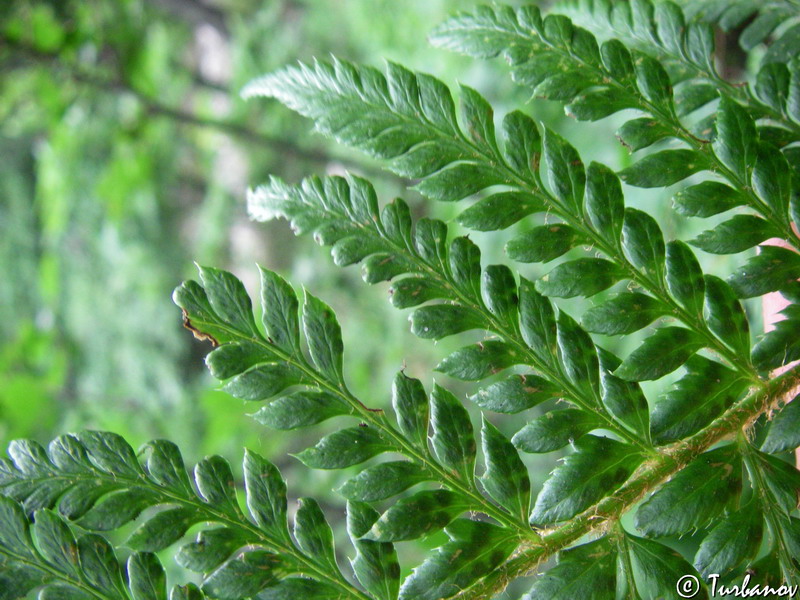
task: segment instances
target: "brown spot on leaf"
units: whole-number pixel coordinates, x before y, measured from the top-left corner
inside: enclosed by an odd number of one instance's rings
[[[209,341],[212,345],[212,347],[218,347],[220,344],[214,337],[195,328],[192,324],[185,309],[182,309],[182,321],[185,328],[191,331],[195,339],[202,341]]]

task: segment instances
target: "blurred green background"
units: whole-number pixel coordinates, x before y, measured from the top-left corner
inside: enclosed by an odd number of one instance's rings
[[[0,359],[0,442],[27,435],[44,441],[60,432],[88,427],[114,430],[136,444],[154,436],[175,439],[191,459],[213,451],[235,457],[243,445],[267,446],[274,455],[292,440],[263,432],[244,416],[250,409],[215,390],[201,359],[209,349],[181,328],[179,311],[170,300],[172,288],[195,272],[192,261],[232,269],[255,292],[256,262],[286,274],[295,285],[306,285],[336,307],[348,338],[349,374],[356,389],[375,395],[374,402],[384,403],[389,379],[406,358],[425,367],[438,352],[407,335],[405,320],[382,301],[385,290],[367,289],[358,280],[358,270],[339,271],[310,239],[295,240],[285,223],[250,224],[244,206],[245,189],[274,174],[294,182],[307,175],[355,171],[373,178],[386,199],[403,192],[403,185],[361,156],[351,155],[310,133],[311,124],[273,103],[241,101],[237,92],[251,78],[299,59],[336,55],[379,65],[384,57],[449,76],[451,82],[464,75],[473,80],[488,74],[446,53],[430,53],[424,38],[428,29],[455,9],[456,1],[270,1],[128,0],[97,2],[52,0],[2,2],[0,60],[0,260],[4,274],[0,295],[0,332],[4,341]]]
[[[499,116],[518,106],[562,133],[581,150],[585,160],[597,159],[619,168],[631,159],[612,136],[620,118],[589,125],[567,121],[559,105],[529,99],[529,93],[513,86],[502,65],[475,62],[429,47],[425,38],[431,28],[458,9],[469,9],[476,2],[452,0],[69,0],[37,1],[9,0],[0,3],[0,325],[0,443],[27,436],[44,442],[61,433],[87,428],[111,430],[125,436],[135,447],[151,438],[166,437],[180,444],[189,463],[216,452],[237,463],[245,445],[273,459],[290,482],[290,494],[317,496],[327,504],[330,519],[342,520],[342,504],[330,492],[348,473],[311,472],[287,455],[317,441],[321,430],[287,434],[266,431],[245,415],[256,410],[216,390],[201,360],[210,347],[191,338],[170,298],[173,287],[194,274],[193,261],[232,270],[256,293],[256,262],[285,274],[295,286],[303,285],[335,307],[344,331],[347,378],[359,396],[379,407],[388,404],[392,376],[403,366],[430,387],[432,367],[464,338],[430,345],[411,336],[405,316],[386,303],[386,286],[365,287],[356,268],[341,270],[309,239],[295,239],[284,222],[255,225],[246,218],[244,190],[275,174],[293,183],[308,175],[353,171],[372,179],[384,201],[401,194],[409,200],[417,216],[433,215],[451,221],[455,208],[426,203],[374,163],[313,135],[310,124],[272,101],[242,102],[237,93],[249,79],[297,60],[331,55],[380,66],[386,58],[437,75],[451,85],[466,82],[492,100]],[[668,192],[629,194],[628,202],[655,210],[668,238],[683,237],[668,209]],[[502,247],[509,233],[472,236],[484,247],[484,263],[503,261]],[[536,490],[553,465],[551,457],[528,457]],[[551,267],[538,265],[520,268],[526,277],[537,277]],[[446,379],[441,382],[463,396],[471,389]],[[518,420],[496,420],[509,433],[521,427]]]

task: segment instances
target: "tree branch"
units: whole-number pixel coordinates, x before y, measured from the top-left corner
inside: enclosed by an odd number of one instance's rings
[[[226,16],[224,12],[203,2],[195,0],[148,0],[149,4],[155,7],[166,11],[186,22],[194,26],[204,24],[208,24],[212,26],[225,36],[228,36],[229,32],[226,22]]]
[[[346,158],[333,156],[323,151],[303,148],[286,141],[227,120],[201,116],[195,113],[182,110],[163,103],[142,93],[120,78],[111,79],[88,72],[77,65],[70,64],[64,61],[55,53],[46,53],[13,40],[0,36],[0,42],[12,48],[14,52],[36,64],[43,63],[50,67],[64,71],[74,81],[108,93],[127,93],[133,95],[140,102],[150,114],[167,118],[185,124],[197,127],[212,128],[252,144],[266,146],[282,155],[325,165],[335,162],[341,163],[346,167],[374,178],[386,179],[390,177],[384,171],[372,168]]]

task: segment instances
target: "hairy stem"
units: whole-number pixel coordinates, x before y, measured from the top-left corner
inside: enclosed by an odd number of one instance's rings
[[[517,554],[492,573],[469,588],[454,596],[457,600],[475,600],[492,596],[502,590],[513,579],[531,572],[546,559],[584,536],[618,521],[620,517],[645,495],[665,480],[680,470],[715,443],[751,425],[757,418],[794,389],[800,381],[800,364],[776,378],[757,387],[752,388],[750,393],[703,429],[692,436],[661,449],[658,457],[643,464],[626,483],[613,493],[560,527],[543,534],[541,542],[519,550]]]
[[[336,161],[346,165],[356,171],[367,174],[371,177],[386,179],[388,174],[380,170],[351,160],[344,157],[340,158],[319,150],[303,148],[284,139],[271,136],[244,125],[229,120],[206,116],[174,107],[141,92],[120,77],[109,78],[67,61],[57,53],[44,52],[4,36],[0,35],[0,43],[13,48],[17,55],[28,59],[36,64],[44,64],[56,70],[64,70],[68,77],[76,82],[103,92],[120,94],[124,93],[134,95],[150,115],[166,118],[182,124],[200,128],[213,129],[248,143],[267,147],[280,154],[311,162],[325,164]],[[208,83],[203,82],[200,87],[209,87]],[[114,71],[119,72],[118,68],[114,66]]]

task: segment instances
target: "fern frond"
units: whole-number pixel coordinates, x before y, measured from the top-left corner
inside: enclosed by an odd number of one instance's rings
[[[160,551],[182,538],[190,527],[200,523],[208,524],[192,543],[184,545],[177,554],[177,562],[186,569],[204,574],[203,592],[215,598],[241,599],[268,589],[275,591],[304,589],[321,597],[342,597],[364,600],[370,598],[344,578],[334,559],[331,532],[315,500],[303,499],[296,515],[293,539],[287,525],[286,486],[275,466],[251,451],[243,459],[248,517],[239,506],[230,465],[218,455],[206,458],[195,467],[193,479],[188,474],[177,446],[159,439],[142,447],[143,463],[138,460],[132,448],[119,435],[90,431],[56,439],[46,449],[30,440],[13,441],[8,450],[11,461],[5,460],[0,469],[0,493],[9,516],[4,522],[18,530],[25,519],[22,510],[34,516],[34,533],[38,536],[39,520],[48,525],[47,535],[61,540],[52,545],[63,549],[65,556],[74,558],[72,569],[82,581],[81,569],[92,572],[86,560],[100,561],[111,569],[105,582],[115,584],[108,598],[128,597],[121,590],[112,551],[95,533],[74,543],[67,528],[53,510],[85,530],[103,532],[116,530],[146,512],[146,517],[130,535],[124,545],[138,552],[128,563],[130,587],[159,589],[154,583],[138,582],[136,567],[163,588],[163,571],[152,553]],[[18,534],[0,539],[0,554],[13,551],[12,563],[20,561],[21,551],[13,546]],[[163,598],[164,591],[142,596],[134,591],[132,598]],[[66,574],[68,564],[57,568]],[[93,552],[84,560],[83,552]],[[382,551],[391,551],[389,543]]]
[[[724,177],[733,187],[701,184],[683,192],[692,199],[684,214],[700,214],[699,204],[709,203],[724,195],[726,208],[745,204],[767,220],[760,229],[768,236],[779,235],[798,248],[798,236],[790,224],[788,201],[791,182],[788,160],[773,144],[785,145],[800,136],[800,122],[793,103],[786,100],[797,72],[779,64],[766,67],[749,105],[741,88],[727,84],[721,91],[707,83],[719,79],[712,64],[713,37],[706,24],[685,24],[680,10],[669,2],[658,3],[655,8],[646,0],[631,3],[582,2],[580,12],[594,7],[599,15],[638,33],[643,46],[669,49],[699,70],[673,92],[671,79],[660,63],[646,54],[631,52],[616,39],[599,44],[589,32],[574,25],[565,16],[551,15],[543,18],[536,8],[481,7],[474,13],[457,16],[438,27],[431,38],[435,44],[477,57],[488,58],[503,54],[508,60],[517,83],[531,88],[536,96],[564,102],[568,113],[583,121],[602,118],[626,108],[634,108],[649,116],[628,121],[617,134],[634,151],[672,136],[688,147],[664,150],[647,156],[619,174],[626,183],[641,187],[660,187],[674,184],[697,172],[710,171]],[[681,118],[722,95],[717,113],[699,123],[700,131],[692,132],[681,122]],[[763,108],[760,115],[779,120],[785,134],[753,121],[753,103]],[[767,190],[775,173],[781,174],[784,188]],[[564,78],[576,83],[566,86]],[[717,246],[715,252],[728,252]]]
[[[528,537],[525,548],[500,567],[500,563],[525,537],[515,531],[507,516],[500,522],[507,527],[493,529],[486,539],[498,539],[505,551],[491,554],[497,559],[498,575],[463,579],[475,556],[475,535],[464,533],[474,526],[454,518],[468,510],[480,510],[497,517],[471,498],[469,488],[454,486],[437,472],[430,477],[445,483],[446,489],[417,492],[400,500],[375,521],[362,539],[382,542],[415,538],[448,524],[451,541],[419,567],[401,589],[401,598],[410,598],[423,587],[430,591],[423,598],[437,599],[444,590],[455,591],[454,586],[469,586],[462,596],[476,598],[501,581],[498,577],[517,576],[553,552],[566,547],[604,521],[616,520],[646,493],[677,472],[682,476],[655,493],[642,510],[663,505],[667,514],[686,501],[684,479],[722,484],[732,502],[740,497],[741,477],[734,486],[726,484],[728,475],[736,474],[738,449],[730,446],[704,454],[714,444],[749,423],[789,390],[797,381],[797,367],[782,376],[760,385],[699,431],[664,448],[636,472],[643,459],[633,446],[591,435],[581,437],[575,445],[577,451],[552,473],[536,500],[531,519],[535,524],[565,523],[544,533],[542,539]],[[453,396],[436,386],[431,399],[432,458],[465,480],[472,481],[474,443],[470,426],[463,408]],[[489,495],[511,513],[523,514],[526,485],[518,485],[526,476],[512,445],[493,428],[485,425],[482,437],[488,464],[482,482]],[[240,317],[247,313],[238,287],[226,276],[224,285],[205,274],[206,290],[189,282],[176,292],[192,325],[196,327],[198,314],[216,331],[225,331],[229,337],[215,353],[234,347],[236,336],[244,336],[216,313],[199,314],[198,306],[226,306],[242,327],[249,321]],[[424,395],[412,402],[403,388],[394,397],[403,439],[423,440],[427,426]],[[313,466],[340,467],[338,455],[344,455],[346,464],[352,464],[353,453],[333,439],[343,432],[335,432],[302,457]],[[707,511],[690,512],[702,521],[667,520],[669,527],[680,529],[701,525],[718,513],[726,498],[717,491]],[[368,481],[368,469],[384,469],[378,478],[397,468],[390,462],[369,468],[345,486],[349,493]],[[674,565],[675,557],[657,544],[649,552],[664,553],[657,564]],[[265,323],[292,321],[278,309],[278,314],[266,314]],[[722,470],[726,477],[712,477],[702,469],[704,465]],[[375,423],[376,415],[365,408],[363,415]],[[451,560],[449,573],[441,568],[441,560]],[[326,385],[323,374],[314,375],[320,386]],[[682,492],[677,502],[670,495],[675,488]],[[186,303],[186,295],[190,289],[195,306]],[[284,300],[272,304],[282,308],[293,304]],[[562,346],[575,347],[575,342],[563,339]],[[328,347],[324,335],[315,344]],[[207,292],[214,300],[197,301]],[[551,588],[542,584],[541,594],[550,593]],[[325,462],[334,451],[338,456],[330,463]],[[641,523],[657,523],[643,515]],[[567,364],[567,368],[580,369],[581,364]],[[390,493],[397,493],[399,487],[390,486]],[[601,352],[600,359],[614,361]],[[376,452],[370,446],[366,458]],[[435,519],[429,511],[436,506]],[[413,381],[406,378],[399,387]],[[379,426],[382,433],[391,426]],[[359,453],[356,463],[365,458]]]
[[[437,369],[459,378],[480,379],[518,363],[532,366],[538,375],[515,375],[472,396],[482,407],[499,412],[520,412],[553,397],[563,397],[594,416],[597,424],[632,442],[647,438],[647,422],[630,432],[602,404],[613,401],[614,391],[604,393],[597,375],[597,358],[592,358],[587,334],[564,315],[557,323],[552,305],[524,278],[518,287],[509,269],[500,265],[488,266],[481,275],[480,250],[466,237],[458,237],[448,245],[446,224],[426,219],[413,224],[406,204],[398,199],[379,210],[373,187],[363,179],[331,177],[323,180],[312,178],[292,187],[276,179],[249,194],[249,211],[256,219],[279,216],[289,219],[297,233],[311,233],[319,242],[332,246],[334,261],[341,266],[363,260],[363,278],[370,283],[393,278],[390,299],[398,309],[421,306],[410,317],[412,331],[422,338],[437,339],[476,327],[497,334],[503,342],[490,341],[464,349],[443,361]],[[563,371],[561,362],[596,361],[584,374]],[[584,348],[580,353],[563,344],[559,361],[558,339],[570,335],[580,337]],[[609,374],[605,378],[607,391],[615,379]],[[632,390],[639,389],[637,384],[622,384]],[[429,304],[430,300],[442,300],[446,303]]]
[[[175,291],[175,302],[183,308],[187,325],[205,335],[214,334],[220,346],[208,356],[207,363],[213,375],[227,381],[224,389],[238,398],[253,401],[271,400],[254,415],[259,421],[285,430],[308,426],[335,415],[348,415],[360,420],[360,425],[336,431],[296,456],[310,468],[337,469],[359,464],[383,452],[397,452],[412,462],[381,463],[367,468],[341,488],[350,500],[375,500],[393,496],[422,481],[436,481],[446,486],[432,497],[429,491],[418,492],[387,511],[370,531],[377,541],[411,539],[442,528],[459,515],[469,511],[482,512],[509,529],[515,537],[539,539],[526,522],[530,483],[521,462],[510,442],[490,444],[503,456],[487,453],[487,477],[494,480],[492,465],[505,464],[502,476],[514,486],[487,486],[491,500],[482,494],[474,480],[476,446],[473,430],[465,409],[451,393],[435,385],[429,403],[421,383],[400,373],[396,377],[392,398],[398,425],[393,424],[382,410],[367,407],[350,392],[341,373],[341,332],[331,309],[307,292],[300,320],[298,302],[291,287],[276,274],[262,269],[262,296],[265,335],[253,328],[251,303],[241,283],[229,273],[201,267],[202,286],[190,280]],[[388,474],[404,477],[388,485],[375,485]],[[305,344],[301,343],[300,322],[304,330]],[[429,447],[427,434],[429,426],[433,432]],[[309,360],[302,346],[308,347]],[[500,496],[492,491],[505,490]]]
[[[341,383],[334,383],[308,364],[302,353],[285,354],[273,346],[270,323],[291,321],[284,311],[297,312],[287,284],[279,283],[284,299],[275,302],[277,275],[263,270],[264,318],[268,337],[251,338],[249,331],[239,331],[243,339],[230,338],[233,328],[219,313],[211,314],[200,306],[240,303],[242,314],[250,303],[239,283],[228,300],[205,301],[235,288],[232,284],[221,286],[219,281],[233,276],[201,270],[205,288],[188,281],[175,292],[176,302],[183,308],[191,325],[204,332],[224,329],[230,333],[219,348],[210,354],[207,361],[213,375],[230,380],[224,388],[236,396],[244,379],[264,393],[246,395],[245,399],[266,400],[279,395],[256,414],[256,419],[271,425],[280,421],[267,416],[277,413],[292,415],[292,423],[312,424],[305,414],[326,415],[323,403],[347,403],[365,426],[336,431],[296,456],[311,468],[333,469],[359,464],[382,452],[391,451],[406,455],[415,465],[384,463],[369,467],[340,490],[356,500],[377,500],[375,483],[390,472],[401,476],[406,470],[414,475],[379,489],[392,496],[422,480],[439,481],[448,489],[437,492],[433,503],[429,492],[419,492],[391,507],[378,521],[370,534],[380,541],[411,539],[441,528],[464,511],[481,511],[516,533],[517,537],[539,539],[527,524],[530,482],[515,448],[495,428],[486,425],[482,432],[486,469],[480,483],[500,509],[481,494],[474,481],[475,451],[474,434],[465,409],[452,394],[435,384],[429,406],[420,382],[399,373],[395,381],[393,400],[398,426],[394,426],[383,412],[367,408]],[[521,315],[514,302],[505,305],[484,287],[489,307],[506,322],[513,318],[532,340],[551,339],[546,347],[533,346],[542,356],[558,343],[570,387],[593,399],[586,409],[595,416],[592,427],[560,431],[561,447],[571,438],[599,428],[620,432],[621,442],[586,435],[579,468],[613,466],[613,476],[599,479],[593,488],[576,491],[556,483],[573,472],[555,473],[549,490],[537,500],[537,506],[559,506],[557,511],[532,518],[535,523],[555,522],[580,512],[616,485],[622,483],[651,449],[622,425],[626,420],[615,421],[600,399],[599,362],[587,334],[562,312],[557,323],[553,310],[543,297],[522,291]],[[489,340],[457,351],[441,363],[439,370],[467,379],[482,379],[497,370],[522,362],[515,348],[503,342]],[[318,387],[326,397],[310,407],[297,400],[308,391],[283,394],[266,377],[259,381],[250,374],[264,371],[267,365],[238,360],[243,340],[259,344],[279,355],[281,363],[303,370],[309,379],[293,384]],[[536,376],[515,375],[485,394],[516,403],[516,413],[549,396],[536,386]],[[476,269],[480,257],[476,249],[450,256],[451,286],[475,285],[473,293],[481,293]],[[610,405],[622,409],[645,401],[638,387],[605,375]],[[371,197],[373,191],[362,181],[353,180],[350,188],[341,177],[327,180],[329,190],[336,189],[352,202]],[[325,336],[306,325],[308,344],[326,345]],[[437,237],[440,250],[421,254],[447,260],[443,236]],[[507,285],[501,288],[509,300],[516,297]],[[516,386],[515,398],[508,398],[508,385]],[[470,249],[464,238],[454,248]],[[429,425],[433,432],[428,446],[427,435]],[[617,360],[605,352],[604,361]],[[458,273],[469,274],[469,279],[460,279]],[[219,364],[232,365],[220,370]],[[379,221],[369,218],[371,226]],[[635,408],[628,412],[643,413]]]
[[[792,252],[768,249],[726,281],[703,273],[689,246],[677,240],[666,244],[657,222],[646,214],[624,206],[619,177],[600,164],[584,167],[576,150],[561,138],[516,111],[504,119],[502,143],[496,139],[491,108],[474,90],[462,89],[460,121],[448,89],[434,79],[390,64],[385,73],[337,61],[287,69],[252,82],[243,94],[271,96],[315,120],[319,132],[383,159],[397,174],[420,179],[417,189],[432,200],[458,201],[486,190],[487,196],[459,215],[461,224],[483,231],[505,228],[533,213],[546,212],[562,221],[518,236],[506,248],[514,260],[546,262],[579,245],[590,245],[606,256],[565,261],[535,283],[535,296],[503,266],[487,266],[480,284],[480,254],[460,237],[446,250],[447,229],[439,222],[424,220],[414,227],[404,204],[397,200],[381,210],[370,186],[357,178],[310,179],[295,187],[276,180],[250,194],[250,213],[261,220],[284,216],[298,233],[313,233],[318,242],[330,246],[337,265],[363,262],[367,282],[394,280],[393,302],[402,307],[420,306],[411,317],[415,334],[436,338],[479,327],[501,337],[457,352],[441,363],[438,370],[473,381],[523,361],[577,408],[550,412],[519,430],[512,443],[525,451],[550,451],[575,438],[575,452],[546,480],[530,518],[535,525],[568,521],[543,536],[546,552],[535,543],[457,597],[481,598],[556,550],[572,544],[596,519],[613,521],[671,474],[715,459],[708,447],[748,422],[788,388],[784,379],[767,382],[749,360],[749,325],[739,299],[786,288],[800,273]],[[701,235],[692,244],[714,253],[740,252],[775,236],[794,239],[790,218],[793,183],[784,154],[758,136],[773,135],[740,104],[723,95],[717,112],[713,144],[699,139],[682,124],[670,78],[658,62],[644,54],[632,54],[617,41],[598,46],[593,37],[561,16],[542,19],[535,10],[498,8],[478,11],[491,27],[469,15],[447,23],[435,34],[478,55],[508,54],[518,76],[534,78],[542,95],[569,102],[587,118],[600,118],[624,108],[638,108],[650,116],[627,123],[624,134],[639,148],[671,135],[689,146],[653,154],[619,175],[629,183],[645,186],[671,185],[705,169],[723,174],[732,186],[709,181],[684,191],[678,204],[687,213],[710,215],[743,204],[755,209],[762,217],[740,215]],[[625,278],[643,288],[617,296],[590,311],[582,321],[590,331],[615,335],[634,331],[665,315],[677,317],[685,327],[661,327],[623,362],[600,348],[584,353],[576,349],[594,346],[585,331],[563,312],[541,329],[544,297],[592,296]],[[686,571],[685,562],[661,546],[626,534],[592,542],[628,567],[621,573],[632,590],[649,597],[667,593],[668,576]],[[646,401],[634,382],[658,378],[686,364],[688,372],[656,406],[650,430],[663,448],[638,472],[637,442],[612,429],[630,445],[587,434],[600,426],[605,413],[638,433],[648,428],[646,412],[625,410]],[[526,408],[508,379],[473,396],[485,408],[515,411]],[[679,50],[714,71],[706,30],[698,24],[681,41]],[[695,80],[685,80],[684,113],[691,112],[711,100]],[[564,574],[557,570],[531,591],[529,598],[552,598]],[[720,468],[741,475],[741,449],[728,446]],[[597,577],[582,582],[586,587],[622,585],[598,564]],[[537,330],[526,329],[525,296],[537,300]],[[784,332],[763,347],[773,361],[788,342]],[[651,498],[654,505],[674,506],[668,486]],[[696,564],[704,568],[720,534],[711,538]],[[733,568],[749,556],[747,548],[726,559],[725,568]],[[694,355],[703,347],[715,351],[728,365]],[[739,502],[742,477],[730,491],[729,502]],[[643,567],[644,556],[658,556],[657,566]],[[681,16],[667,5],[664,18]],[[719,517],[716,503],[706,519]],[[579,515],[574,509],[596,503]],[[770,362],[758,356],[758,369]],[[649,581],[643,572],[661,574]],[[424,304],[438,299],[451,304]]]
[[[96,534],[84,533],[77,536],[62,518],[50,510],[38,509],[30,520],[19,504],[8,497],[0,496],[0,597],[12,599],[24,597],[35,590],[39,590],[42,598],[57,598],[111,600],[154,600],[167,598],[166,577],[158,558],[150,552],[138,552],[131,555],[124,566],[120,564],[112,547],[106,539]],[[190,584],[185,586],[175,586],[169,593],[169,600],[202,600],[207,597],[195,586]]]
[[[656,222],[646,214],[624,207],[619,181],[609,169],[595,163],[585,170],[575,149],[560,137],[545,129],[542,140],[531,120],[514,112],[505,119],[506,143],[502,152],[492,135],[491,108],[472,90],[465,95],[463,109],[468,134],[456,132],[452,121],[449,134],[432,120],[418,122],[412,138],[418,146],[381,145],[381,130],[398,138],[397,119],[411,119],[411,113],[425,114],[424,103],[431,95],[420,91],[422,85],[412,73],[390,66],[386,77],[374,70],[338,62],[331,65],[317,63],[315,67],[290,68],[255,81],[246,88],[245,95],[274,95],[292,107],[317,118],[317,127],[347,144],[379,153],[389,158],[390,169],[397,164],[418,164],[413,148],[421,147],[424,131],[429,142],[457,144],[466,154],[472,151],[472,163],[438,164],[432,174],[424,161],[415,176],[424,178],[417,188],[434,199],[457,200],[502,183],[513,191],[529,195],[569,227],[566,239],[562,227],[534,229],[538,238],[517,242],[537,249],[546,244],[541,240],[556,236],[559,251],[581,242],[600,250],[610,259],[581,259],[560,265],[535,284],[541,294],[558,297],[591,296],[626,278],[648,290],[689,328],[663,334],[664,345],[678,344],[695,350],[707,345],[749,379],[757,379],[756,372],[711,331],[700,314],[692,311],[669,288],[685,288],[671,274],[697,281],[699,267],[689,251],[674,241],[672,252],[665,254],[661,232]],[[683,151],[673,150],[651,157],[677,166],[639,167],[638,171],[666,175],[685,172],[685,158],[674,155]],[[719,144],[733,160],[741,157],[743,140],[732,133]],[[378,120],[397,110],[395,121],[382,121],[381,128],[367,132],[357,122],[352,129],[347,124],[358,114],[363,122]],[[682,267],[690,266],[689,272],[672,269],[668,263],[674,255]],[[643,378],[658,378],[670,370],[641,374]],[[682,364],[678,356],[663,365],[674,369]],[[467,219],[484,223],[475,214],[480,203],[466,212],[474,211]],[[483,203],[506,201],[508,197],[489,196]],[[482,174],[466,179],[460,176],[461,170]],[[549,187],[545,186],[538,167],[541,161]],[[380,89],[395,89],[394,96],[380,95]],[[635,359],[659,351],[660,343]],[[605,222],[604,214],[616,215],[614,222]],[[453,106],[449,94],[439,101]],[[640,374],[631,371],[627,377],[636,381]],[[368,94],[361,89],[372,89],[368,102],[361,98]],[[419,81],[430,82],[429,76],[420,76]],[[629,178],[638,169],[635,165],[628,174]],[[681,357],[685,361],[693,352],[689,351]],[[702,296],[702,285],[693,292]],[[336,96],[338,104],[330,100],[331,95]],[[787,216],[783,226],[790,228]]]
[[[536,305],[544,301],[524,279],[517,292],[521,300],[519,318],[511,311],[503,322],[502,311],[490,311],[482,300],[492,298],[491,290],[485,289],[481,298],[477,284],[465,287],[448,276],[449,258],[444,250],[427,255],[443,258],[429,262],[416,250],[415,233],[404,203],[397,199],[380,213],[374,200],[372,217],[358,221],[339,205],[356,212],[369,209],[351,207],[360,200],[375,197],[372,188],[365,181],[352,177],[349,183],[341,178],[310,179],[298,186],[289,186],[277,180],[250,193],[250,212],[257,218],[280,215],[290,220],[298,233],[312,233],[319,242],[331,245],[335,262],[341,265],[362,259],[364,279],[370,283],[395,277],[390,299],[401,309],[437,299],[447,300],[449,304],[428,304],[411,314],[412,331],[419,336],[437,338],[475,327],[496,333],[545,379],[531,379],[536,394],[521,394],[522,381],[518,375],[479,391],[471,398],[483,408],[500,412],[520,412],[554,395],[560,395],[587,412],[580,423],[564,419],[561,440],[573,439],[598,425],[611,429],[603,410],[648,439],[648,427],[644,399],[637,384],[625,384],[609,373],[621,366],[618,360],[606,352],[601,352],[601,381],[586,373],[581,386],[571,393],[568,373],[560,373],[551,356],[555,339],[546,335],[547,327],[534,335],[532,314],[527,313],[529,301],[538,298]],[[684,244],[673,242],[667,245],[665,277],[670,296],[680,301],[685,310],[703,316],[710,331],[739,354],[749,351],[748,325],[742,310],[726,283],[712,276],[703,276],[692,253]],[[684,391],[673,393],[657,403],[653,433],[669,441],[677,426],[684,436],[703,425],[699,415],[715,415],[731,404],[745,387],[748,378],[715,362],[699,359],[714,367],[701,377],[690,373],[681,380]],[[589,331],[608,334],[631,333],[661,316],[674,313],[671,307],[651,296],[628,291],[586,312],[582,321]],[[685,330],[668,328],[633,354],[621,374],[634,378],[655,376],[659,374],[634,370],[631,364],[650,369],[670,369],[665,352],[676,352],[676,365],[685,361],[693,340],[678,341]],[[605,221],[614,213],[599,206],[593,210],[599,226],[613,231],[614,225]],[[718,386],[722,393],[708,395],[708,402],[696,403],[696,397],[724,380],[730,384]],[[501,267],[487,267],[484,278],[485,286],[498,279]],[[344,260],[340,247],[358,248],[361,253]],[[626,233],[632,246],[635,229],[617,223],[616,228]],[[564,340],[571,325],[561,318],[558,327]],[[593,394],[603,399],[601,411],[591,400]],[[376,271],[375,264],[390,266],[386,271]],[[518,327],[529,344],[520,344]],[[453,247],[467,243],[466,238],[453,241]],[[441,239],[446,240],[446,228],[440,223]],[[513,288],[513,280],[508,280],[505,290]],[[582,340],[586,334],[577,329],[576,333]],[[570,353],[563,349],[562,362]],[[407,272],[415,277],[398,278]],[[524,444],[522,435],[514,443]],[[398,210],[407,216],[397,219]],[[535,446],[518,446],[528,451]],[[777,357],[777,348],[769,356]]]
[[[174,293],[185,327],[214,346],[205,363],[229,395],[256,407],[255,420],[280,431],[311,427],[333,418],[345,423],[294,456],[311,469],[354,469],[337,491],[346,501],[352,568],[342,570],[325,514],[315,500],[302,497],[290,519],[285,484],[275,465],[246,450],[241,490],[224,458],[208,456],[189,473],[175,444],[153,440],[137,453],[118,435],[93,431],[59,437],[46,448],[30,440],[13,441],[0,465],[0,600],[28,595],[71,600],[167,600],[168,585],[157,554],[180,542],[175,558],[186,579],[203,583],[172,588],[170,599],[483,600],[555,556],[557,562],[534,581],[524,600],[674,598],[676,583],[688,576],[735,578],[746,571],[765,581],[799,584],[800,520],[797,515],[800,473],[782,457],[800,445],[800,397],[788,403],[800,383],[800,312],[800,252],[763,244],[776,236],[800,249],[800,149],[800,60],[793,56],[799,24],[775,21],[799,0],[771,0],[759,11],[752,3],[700,0],[691,19],[671,1],[565,0],[560,9],[577,12],[618,38],[603,42],[562,15],[543,16],[537,8],[484,7],[451,19],[434,32],[434,42],[477,57],[507,56],[515,79],[538,96],[561,102],[579,120],[596,120],[629,108],[641,113],[624,124],[618,135],[634,151],[671,139],[678,144],[646,155],[618,174],[598,162],[585,166],[576,147],[518,110],[503,117],[497,134],[492,107],[477,91],[461,86],[457,101],[443,82],[392,63],[383,71],[335,60],[287,68],[251,82],[243,95],[272,97],[314,120],[318,131],[378,158],[428,198],[449,203],[477,199],[456,218],[468,229],[491,232],[543,213],[545,223],[513,236],[504,250],[517,263],[546,263],[572,253],[533,282],[504,265],[483,265],[479,246],[435,219],[415,220],[401,198],[382,206],[369,182],[355,176],[310,178],[294,186],[275,178],[248,194],[249,211],[256,220],[287,219],[298,234],[309,233],[343,266],[361,263],[365,282],[391,282],[391,303],[411,310],[411,330],[419,337],[436,340],[476,329],[488,336],[443,358],[435,371],[478,384],[470,398],[482,410],[516,415],[541,404],[546,409],[508,437],[482,413],[479,432],[459,399],[435,382],[428,394],[420,381],[398,372],[385,409],[367,403],[350,388],[341,327],[331,307],[305,289],[301,298],[279,274],[261,268],[260,321],[241,281],[227,271],[199,266],[199,281],[185,281]],[[720,177],[678,191],[674,207],[683,216],[708,217],[746,207],[689,242],[666,240],[656,218],[626,205],[621,184],[663,188],[705,171]],[[712,23],[731,28],[753,18],[742,39],[746,48],[775,36],[752,86],[728,83],[715,71]],[[740,300],[778,291],[790,302],[780,321],[751,347],[751,324]],[[690,245],[716,255],[761,249],[727,279],[703,272]],[[402,581],[396,543],[439,534],[437,547]],[[520,452],[553,452],[571,449],[543,482],[532,482]],[[595,342],[591,335],[626,336],[656,323],[651,333],[622,360]],[[594,297],[620,284],[576,320],[555,305],[553,298]],[[685,558],[657,539],[690,535],[700,543],[693,557]],[[662,396],[649,402],[640,383],[679,373]],[[129,530],[123,565],[114,547],[124,526]]]

